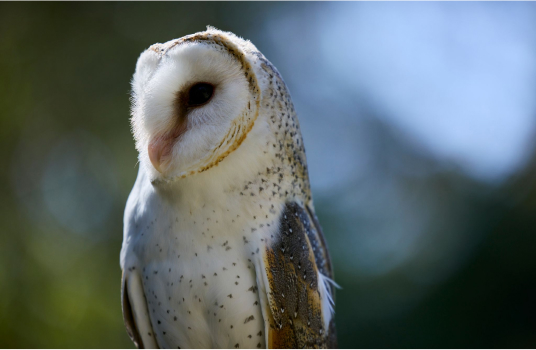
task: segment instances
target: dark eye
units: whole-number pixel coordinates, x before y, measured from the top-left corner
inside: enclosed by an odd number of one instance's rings
[[[191,87],[189,91],[188,104],[190,106],[198,106],[203,104],[210,100],[213,94],[214,87],[210,84],[206,83],[197,83]]]

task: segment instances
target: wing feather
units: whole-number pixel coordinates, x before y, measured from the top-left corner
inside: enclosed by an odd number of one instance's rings
[[[123,319],[129,335],[132,340],[138,348],[158,348],[150,321],[149,315],[141,281],[137,273],[129,271],[127,273],[123,272],[122,283],[122,299]]]
[[[320,226],[309,208],[305,209],[296,202],[286,203],[285,208],[281,215],[279,229],[279,235],[276,240],[266,246],[263,258],[267,300],[263,313],[267,327],[267,344],[269,348],[319,348],[336,347],[335,331],[331,308],[332,292],[331,286],[326,284],[326,277],[329,281],[333,275],[331,269],[331,264]]]
[[[121,294],[123,319],[129,336],[134,343],[136,347],[140,349],[144,348],[144,346],[140,336],[133,316],[132,307],[129,298],[128,292],[128,288],[126,284],[126,280],[123,272]]]

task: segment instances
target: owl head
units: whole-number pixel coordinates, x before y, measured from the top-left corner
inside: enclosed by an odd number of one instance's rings
[[[253,53],[258,52],[251,43],[235,36],[209,27],[208,30],[162,44],[154,44],[140,55],[132,82],[132,97],[131,122],[141,165],[145,168],[152,180],[172,180],[202,172],[216,165],[238,148],[254,125],[259,113],[260,91],[255,73],[251,63]]]

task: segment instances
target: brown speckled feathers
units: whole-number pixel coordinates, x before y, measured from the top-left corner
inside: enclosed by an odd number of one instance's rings
[[[322,298],[319,291],[319,281],[317,277],[317,271],[330,278],[332,277],[330,261],[320,227],[309,211],[292,202],[287,204],[281,216],[280,231],[280,239],[274,244],[266,249],[265,261],[270,290],[268,297],[271,314],[269,328],[268,347],[273,348],[336,348],[336,337],[333,317],[328,330],[324,329],[322,315]]]

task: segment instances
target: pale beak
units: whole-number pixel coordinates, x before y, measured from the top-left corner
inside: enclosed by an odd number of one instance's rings
[[[187,125],[184,118],[180,118],[176,123],[170,130],[171,131],[156,136],[149,142],[148,151],[149,159],[156,170],[162,174],[167,171],[171,161],[173,147],[180,138],[183,133],[186,132],[186,127]]]
[[[169,158],[171,154],[173,144],[175,140],[167,135],[163,135],[155,138],[149,143],[148,150],[149,159],[154,167],[158,172],[162,173],[166,171],[169,164]]]

